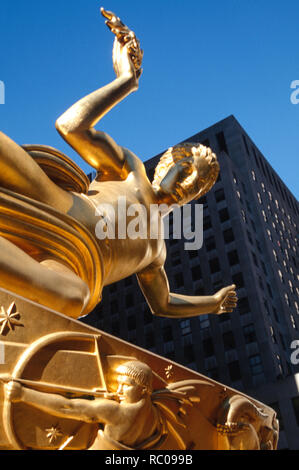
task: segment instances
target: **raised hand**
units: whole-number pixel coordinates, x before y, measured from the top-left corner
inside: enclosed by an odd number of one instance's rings
[[[160,183],[160,187],[163,191],[165,193],[174,197],[176,201],[180,201],[184,197],[182,183],[186,178],[192,174],[193,170],[192,162],[192,158],[186,157],[175,164],[167,173]]]
[[[215,300],[216,298],[217,306],[216,311],[212,313],[220,314],[232,312],[235,307],[236,307],[237,303],[237,296],[235,291],[236,287],[235,285],[231,285],[220,290],[214,295]]]
[[[102,8],[101,9],[101,13],[106,19],[105,23],[116,37],[114,42],[113,53],[113,64],[116,75],[119,76],[130,71],[135,73],[138,80],[142,72],[141,65],[142,64],[143,52],[140,47],[140,43],[134,32],[129,29],[115,14]]]

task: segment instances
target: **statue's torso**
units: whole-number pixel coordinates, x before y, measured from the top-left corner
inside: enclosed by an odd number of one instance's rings
[[[84,224],[96,238],[102,253],[104,264],[104,284],[110,284],[142,270],[155,260],[163,248],[164,242],[160,232],[153,233],[153,221],[151,217],[150,207],[153,201],[151,184],[132,172],[125,181],[95,181],[91,183],[89,192],[87,196],[73,193],[74,205],[68,213]],[[108,227],[110,231],[108,237],[101,239]],[[161,220],[159,216],[156,220]]]

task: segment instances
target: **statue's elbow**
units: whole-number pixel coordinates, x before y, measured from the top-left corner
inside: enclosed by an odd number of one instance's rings
[[[166,317],[167,315],[167,310],[166,306],[158,305],[160,306],[150,307],[151,311],[151,312],[154,316],[161,317]]]
[[[62,137],[66,138],[71,136],[74,132],[75,131],[74,126],[72,123],[70,123],[68,119],[67,120],[64,114],[58,118],[55,123],[55,124],[56,129]]]

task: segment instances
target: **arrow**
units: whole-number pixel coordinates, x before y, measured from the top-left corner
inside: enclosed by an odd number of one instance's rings
[[[29,380],[28,379],[14,378],[7,374],[2,374],[0,377],[0,382],[6,383],[12,381],[14,381],[26,386],[30,387],[39,388],[39,387],[54,390],[57,392],[74,393],[72,394],[88,395],[96,397],[102,397],[112,398],[111,394],[107,393],[107,390],[100,390],[94,391],[76,387],[70,387],[62,385],[58,385],[45,382]]]

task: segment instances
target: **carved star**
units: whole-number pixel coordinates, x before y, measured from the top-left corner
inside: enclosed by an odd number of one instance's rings
[[[168,365],[165,369],[165,374],[167,379],[168,379],[172,378],[174,371],[173,372],[173,367],[172,365]]]
[[[56,426],[52,426],[51,428],[45,430],[47,433],[47,438],[48,438],[50,443],[52,444],[55,440],[62,436],[63,434],[61,431],[60,427],[57,424]]]
[[[1,306],[0,313],[0,324],[1,326],[0,335],[4,335],[3,334],[7,326],[11,332],[14,328],[14,325],[21,326],[21,322],[15,318],[20,316],[20,315],[17,311],[13,312],[13,309],[17,307],[13,301],[12,303],[6,311],[3,306]]]

